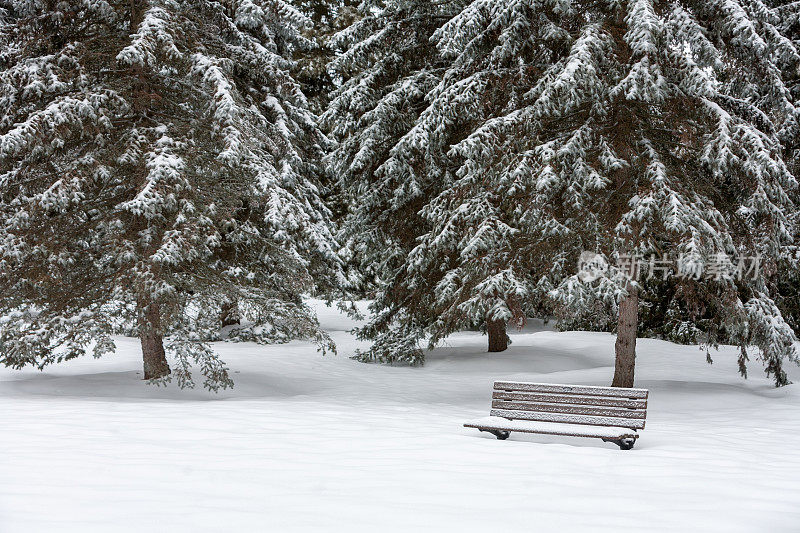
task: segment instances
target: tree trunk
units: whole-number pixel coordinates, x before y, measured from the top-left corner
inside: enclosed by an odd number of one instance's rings
[[[163,345],[163,334],[161,330],[160,310],[158,304],[152,302],[139,310],[139,335],[142,348],[144,376],[145,380],[160,378],[170,374],[170,370]]]
[[[638,320],[638,289],[630,282],[627,287],[628,294],[619,304],[618,330],[615,346],[616,357],[615,370],[612,386],[617,387],[630,388],[634,386],[635,356]]]
[[[141,22],[142,6],[137,5],[137,0],[130,0],[130,32],[135,33],[138,29],[138,27]]]
[[[222,328],[228,326],[236,325],[240,324],[240,315],[237,300],[225,299],[221,305],[220,318]]]
[[[506,330],[506,322],[503,320],[495,320],[487,319],[488,347],[488,352],[500,352],[504,351],[508,348],[509,340]]]

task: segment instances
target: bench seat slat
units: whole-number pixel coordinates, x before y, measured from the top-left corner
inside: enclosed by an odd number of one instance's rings
[[[567,405],[548,403],[539,403],[499,400],[492,400],[492,408],[529,411],[559,413],[585,415],[607,416],[634,419],[646,419],[646,411],[640,410],[607,408],[581,405]]]
[[[613,426],[626,427],[634,429],[643,429],[645,426],[645,421],[640,419],[635,420],[633,419],[574,414],[536,412],[516,410],[500,409],[491,409],[490,415],[504,418],[522,420],[575,424],[597,426]]]
[[[589,386],[565,385],[501,381],[494,384],[494,389],[510,392],[520,391],[529,392],[590,395],[608,397],[645,399],[648,395],[648,390],[642,389]]]
[[[634,431],[626,427],[604,426],[586,426],[558,423],[524,421],[520,420],[510,420],[498,417],[491,416],[465,422],[464,427],[493,430],[556,435],[614,439],[631,438],[636,439],[639,435]]]
[[[612,407],[637,408],[646,409],[647,405],[647,399],[629,399],[605,397],[594,397],[574,395],[560,395],[541,393],[517,392],[505,392],[495,390],[492,395],[493,399],[515,400],[548,403],[554,403],[597,406]]]

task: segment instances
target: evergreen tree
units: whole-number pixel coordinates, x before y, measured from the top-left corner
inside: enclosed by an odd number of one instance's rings
[[[210,389],[232,385],[225,365],[204,342],[218,329],[221,306],[234,300],[249,321],[236,335],[264,341],[315,337],[325,348],[331,345],[300,296],[313,288],[315,278],[328,287],[340,282],[327,210],[318,198],[316,164],[325,141],[292,74],[292,53],[308,44],[298,33],[308,20],[283,0],[180,1],[176,0],[58,2],[54,0],[17,0],[3,3],[10,21],[1,34],[8,44],[0,56],[0,304],[0,360],[8,367],[43,366],[89,353],[97,357],[115,349],[110,335],[121,321],[135,320],[143,351],[145,379],[170,379],[167,352],[175,357],[174,375],[181,386],[191,386],[191,362],[198,364]]]
[[[800,336],[800,228],[800,193],[795,196],[796,207],[793,214],[796,230],[794,247],[787,249],[785,256],[779,265],[775,277],[775,288],[778,295],[777,302],[779,307],[796,334]],[[787,114],[779,133],[784,149],[784,157],[796,177],[800,175],[800,70],[787,69],[785,73],[792,98],[795,104],[794,112]],[[785,0],[773,0],[776,15],[780,21],[780,28],[784,34],[788,38],[800,49],[800,2]]]
[[[712,0],[658,1],[476,0],[432,35],[448,66],[413,128],[392,150],[385,179],[407,180],[406,175],[436,177],[440,192],[428,191],[415,207],[425,231],[408,253],[397,254],[399,265],[387,293],[398,295],[372,325],[380,326],[378,346],[386,339],[429,336],[431,343],[481,317],[519,322],[548,295],[566,313],[584,313],[595,305],[612,306],[618,316],[617,367],[614,385],[632,386],[641,283],[619,274],[587,282],[573,274],[582,250],[597,252],[611,260],[673,253],[682,272],[697,264],[713,265],[718,259],[760,256],[764,273],[773,272],[791,240],[793,229],[791,192],[797,183],[781,157],[778,132],[793,104],[781,74],[799,63],[798,50],[777,31],[778,16],[760,1]],[[783,360],[795,360],[794,336],[771,297],[765,276],[739,280],[729,275],[676,278],[676,299],[695,317],[706,317],[712,324],[704,340],[709,345],[730,341],[742,346],[740,370],[746,373],[747,347],[757,345],[767,371],[780,384],[786,383]]]
[[[774,269],[791,237],[792,220],[787,215],[794,208],[787,193],[797,185],[780,156],[776,131],[793,105],[780,73],[798,62],[797,50],[776,31],[777,18],[760,2],[666,2],[635,0],[627,2],[477,2],[441,30],[440,48],[455,55],[455,65],[479,56],[474,48],[481,42],[489,43],[483,54],[508,59],[507,66],[526,65],[533,77],[519,87],[520,103],[509,105],[493,120],[484,122],[450,150],[459,167],[455,189],[444,197],[442,213],[475,213],[475,209],[459,209],[466,198],[500,206],[495,216],[510,227],[502,236],[520,234],[521,243],[497,236],[484,247],[498,250],[497,242],[525,255],[524,241],[533,241],[527,252],[532,256],[542,252],[538,241],[556,240],[563,251],[555,255],[555,274],[561,276],[565,258],[582,250],[599,251],[607,257],[649,257],[669,250],[681,258],[680,264],[712,263],[719,257],[761,256],[766,273]],[[739,281],[725,276],[714,280],[683,278],[678,279],[677,295],[692,311],[692,317],[708,316],[715,324],[706,342],[734,341],[742,347],[741,371],[745,373],[746,346],[758,345],[767,370],[781,384],[786,382],[782,359],[795,359],[792,334],[769,295],[764,277]],[[550,292],[568,309],[582,309],[596,299],[618,304],[616,386],[632,386],[640,285],[623,276],[605,278],[589,285],[571,275]],[[502,202],[515,193],[524,198],[513,215],[503,217]],[[456,76],[451,85],[494,70],[478,66]],[[443,218],[442,228],[453,226],[453,216]],[[465,222],[479,228],[486,217]],[[527,41],[511,37],[522,32],[531,36]],[[483,13],[484,25],[473,22]],[[431,109],[445,106],[432,100]]]
[[[358,21],[334,36],[332,44],[340,53],[331,64],[331,69],[342,81],[321,119],[338,145],[328,157],[329,171],[339,178],[349,212],[341,233],[345,258],[359,275],[352,283],[363,292],[376,291],[372,308],[377,318],[359,332],[360,338],[379,339],[370,351],[362,355],[365,360],[386,361],[404,360],[413,364],[422,363],[422,355],[410,330],[420,314],[431,320],[434,311],[415,306],[409,299],[415,297],[392,282],[405,267],[408,254],[427,225],[419,210],[426,199],[442,191],[441,171],[427,166],[424,162],[405,159],[398,147],[405,143],[426,104],[425,95],[438,84],[445,66],[429,39],[435,30],[456,11],[458,2],[430,2],[418,0],[392,0],[385,2],[368,1],[360,3]],[[396,320],[398,311],[406,318],[400,321],[402,330],[390,339],[379,334]]]

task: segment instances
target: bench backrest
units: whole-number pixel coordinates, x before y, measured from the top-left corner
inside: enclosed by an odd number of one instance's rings
[[[634,429],[643,429],[645,424],[648,390],[644,389],[546,384],[498,381],[494,385],[491,415],[510,419],[577,424],[597,426],[613,426]]]

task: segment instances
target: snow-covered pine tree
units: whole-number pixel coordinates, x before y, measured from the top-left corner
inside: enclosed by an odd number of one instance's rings
[[[478,0],[437,33],[439,48],[455,59],[438,93],[461,92],[468,80],[497,78],[497,72],[519,72],[513,95],[492,119],[483,121],[449,151],[457,166],[455,186],[427,209],[441,223],[419,246],[441,241],[457,223],[473,228],[507,226],[484,245],[486,250],[508,249],[526,265],[541,265],[536,256],[547,256],[554,266],[550,276],[529,280],[531,284],[558,278],[581,250],[597,251],[610,258],[674,254],[683,265],[723,257],[760,256],[766,273],[774,269],[791,237],[793,205],[787,192],[796,188],[796,182],[781,157],[776,130],[793,105],[780,74],[799,60],[796,48],[776,31],[777,18],[762,2],[637,0],[593,2],[547,0],[506,2]],[[737,281],[731,276],[713,280],[681,278],[676,291],[696,316],[708,314],[716,325],[706,342],[733,341],[742,347],[741,369],[744,374],[747,346],[758,345],[768,373],[780,384],[787,382],[782,360],[795,359],[792,334],[768,293],[765,276]],[[616,386],[633,386],[639,285],[623,276],[601,279],[590,285],[571,275],[551,291],[566,308],[580,309],[611,297],[619,309]],[[477,201],[491,207],[491,217],[475,218]],[[480,57],[504,59],[506,63],[488,66]],[[439,98],[431,100],[431,110],[446,109]]]
[[[699,316],[686,307],[686,302],[677,296],[678,287],[674,280],[655,279],[644,279],[640,288],[640,336],[663,338],[675,342],[691,344],[698,344],[715,325],[709,316]],[[786,246],[783,251],[784,257],[779,261],[775,272],[769,278],[770,291],[786,321],[800,336],[800,266],[797,262],[797,244],[800,240],[800,235],[795,235],[793,246]],[[786,115],[782,120],[779,112],[777,116],[778,136],[784,148],[784,160],[795,177],[800,175],[800,134],[799,121],[796,117],[800,109],[800,74],[794,65],[788,64],[783,71],[784,81],[795,104],[795,110],[785,109]],[[563,328],[575,329],[585,328],[602,331],[613,331],[609,326],[610,314],[614,309],[604,301],[603,305],[595,305],[581,313],[565,313],[559,323]],[[777,28],[800,49],[800,4],[795,0],[769,0],[777,15]],[[800,206],[796,191],[787,191],[794,196],[795,206]],[[797,207],[794,214],[786,213],[790,217],[797,217]],[[796,232],[799,224],[793,223]]]
[[[345,257],[358,275],[362,290],[377,292],[372,309],[377,317],[359,332],[362,338],[380,338],[362,359],[387,362],[401,360],[414,364],[421,363],[423,358],[411,330],[417,320],[433,319],[435,310],[425,308],[410,290],[395,282],[406,267],[408,253],[415,245],[415,239],[425,232],[426,223],[419,211],[429,197],[442,191],[442,169],[427,165],[428,161],[407,159],[404,146],[410,141],[406,138],[426,106],[426,94],[438,84],[445,65],[428,39],[457,10],[459,2],[431,2],[419,0],[390,0],[385,2],[365,1],[359,7],[360,15],[355,23],[335,36],[331,44],[342,52],[330,65],[342,82],[322,119],[338,146],[328,157],[330,172],[339,178],[349,212],[340,240],[344,245]],[[381,333],[395,323],[401,313],[400,327],[391,338]]]
[[[796,333],[800,337],[800,192],[794,196],[796,208],[793,214],[796,232],[794,246],[788,250],[778,268],[775,279],[778,306]],[[800,71],[790,69],[786,73],[788,87],[795,105],[794,113],[787,116],[778,133],[784,149],[784,158],[795,176],[800,176]],[[785,36],[791,40],[800,50],[800,3],[796,0],[772,0],[776,15],[780,22],[779,26]]]
[[[791,237],[793,204],[788,194],[797,184],[781,157],[777,129],[793,105],[780,73],[798,62],[797,49],[776,30],[776,15],[760,1],[687,0],[673,1],[476,0],[433,35],[438,48],[451,64],[413,129],[393,151],[396,161],[426,161],[425,170],[441,168],[442,192],[419,208],[428,231],[395,270],[403,275],[393,282],[416,296],[400,301],[386,314],[400,325],[383,324],[382,335],[427,333],[433,341],[483,314],[495,319],[524,320],[525,310],[547,292],[568,312],[583,312],[602,302],[619,311],[616,386],[632,386],[640,285],[623,276],[605,277],[588,284],[572,274],[582,249],[613,258],[674,254],[682,268],[722,257],[760,256],[765,273],[773,271]],[[742,346],[741,371],[746,373],[747,347],[757,345],[768,373],[785,384],[784,359],[796,360],[792,333],[772,300],[764,276],[739,281],[727,276],[712,280],[681,277],[676,295],[695,316],[707,316],[713,323],[705,343],[734,342]],[[417,305],[427,292],[433,305]],[[404,167],[394,162],[391,167],[401,177]]]
[[[226,366],[204,342],[217,329],[221,305],[234,300],[253,327],[241,327],[240,336],[264,339],[317,338],[324,347],[330,344],[301,298],[317,278],[324,286],[340,283],[327,211],[315,186],[316,164],[325,141],[291,72],[293,51],[306,44],[298,32],[307,19],[283,0],[185,1],[172,0],[59,2],[47,0],[16,0],[4,3],[10,21],[2,30],[8,44],[0,57],[0,361],[7,366],[46,365],[90,353],[97,357],[114,349],[111,334],[120,321],[135,320],[142,344],[145,379],[175,377],[181,386],[191,386],[191,362],[199,365],[209,389],[231,385]],[[169,352],[177,361],[170,377]]]

